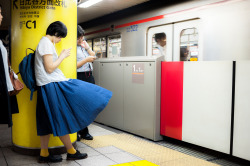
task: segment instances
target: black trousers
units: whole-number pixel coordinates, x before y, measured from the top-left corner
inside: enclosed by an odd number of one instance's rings
[[[91,71],[89,72],[77,72],[77,79],[79,79],[83,81],[89,82],[90,83],[95,84],[95,81]]]
[[[95,84],[95,81],[91,71],[89,72],[77,72],[77,79],[88,82],[94,84]],[[85,135],[89,133],[88,129],[87,127],[83,129],[78,132],[80,135]]]

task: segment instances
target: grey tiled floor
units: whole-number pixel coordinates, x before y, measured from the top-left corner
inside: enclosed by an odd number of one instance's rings
[[[142,160],[139,158],[129,153],[112,146],[101,148],[93,148],[88,146],[81,142],[76,142],[77,148],[80,152],[88,153],[88,158],[83,160],[71,161],[66,161],[66,154],[62,154],[63,161],[59,163],[51,163],[43,164],[37,163],[37,157],[33,156],[29,156],[16,153],[16,152],[12,151],[11,132],[11,128],[8,128],[7,125],[0,125],[0,166],[49,166],[47,165],[54,166],[81,166],[79,165],[86,166],[104,166],[113,165],[121,163]],[[121,131],[111,128],[109,130],[107,126],[101,127],[95,123],[89,126],[90,131],[93,136],[110,135],[118,133],[121,133]]]
[[[124,151],[118,148],[113,146],[109,146],[100,148],[93,148],[88,146],[81,142],[76,142],[77,148],[80,151],[88,154],[88,158],[83,160],[69,161],[66,160],[66,154],[62,154],[63,161],[59,163],[53,163],[41,164],[37,163],[37,157],[24,155],[12,151],[11,132],[11,128],[8,128],[7,125],[0,125],[0,166],[104,166],[113,165],[121,163],[125,163],[135,161],[142,160],[142,159],[134,155]],[[186,154],[214,163],[225,166],[233,166],[250,165],[250,162],[247,162],[240,159],[232,158],[231,156],[219,153],[182,142],[177,142],[179,141],[165,139],[165,140],[157,142],[150,141],[145,139],[145,140]],[[89,127],[90,134],[94,136],[110,135],[124,132],[119,130],[96,123],[92,123]]]

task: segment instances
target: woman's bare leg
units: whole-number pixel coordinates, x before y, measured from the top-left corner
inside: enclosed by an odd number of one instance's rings
[[[59,136],[60,139],[66,148],[67,150],[72,148],[73,146],[71,142],[69,134],[63,136]]]
[[[41,148],[40,156],[38,162],[40,163],[55,162],[60,162],[62,161],[62,157],[60,156],[56,156],[58,157],[51,155],[50,156],[48,150],[48,146],[50,135],[50,134],[48,135],[40,136]]]
[[[85,153],[81,153],[78,151],[76,151],[71,142],[69,134],[62,136],[59,137],[65,146],[67,150],[67,160],[75,160],[87,158],[87,154]]]
[[[48,150],[48,146],[50,135],[51,134],[48,135],[40,136],[41,149],[40,156],[47,157],[49,154]]]

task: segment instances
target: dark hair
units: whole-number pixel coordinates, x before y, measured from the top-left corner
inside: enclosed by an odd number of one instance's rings
[[[155,40],[157,43],[157,40],[164,39],[166,38],[166,34],[164,33],[158,33],[156,34],[155,35]]]
[[[85,32],[79,24],[77,27],[77,38],[79,38],[83,36],[84,36]]]
[[[65,38],[67,35],[67,28],[65,24],[59,21],[58,21],[51,23],[48,27],[46,33],[46,35],[54,36],[59,37]]]
[[[187,47],[188,46],[181,46],[180,49],[180,57],[185,57],[185,53],[188,53],[189,51]]]
[[[0,9],[2,9],[2,5],[0,3]]]

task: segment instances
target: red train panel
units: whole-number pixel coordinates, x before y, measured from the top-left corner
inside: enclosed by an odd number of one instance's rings
[[[162,69],[161,74],[162,72],[161,85],[161,127],[160,131],[161,135],[167,136],[173,138],[180,140],[182,140],[182,123],[183,101],[183,71],[184,63],[182,62],[162,62]],[[172,81],[167,81],[170,80]]]

